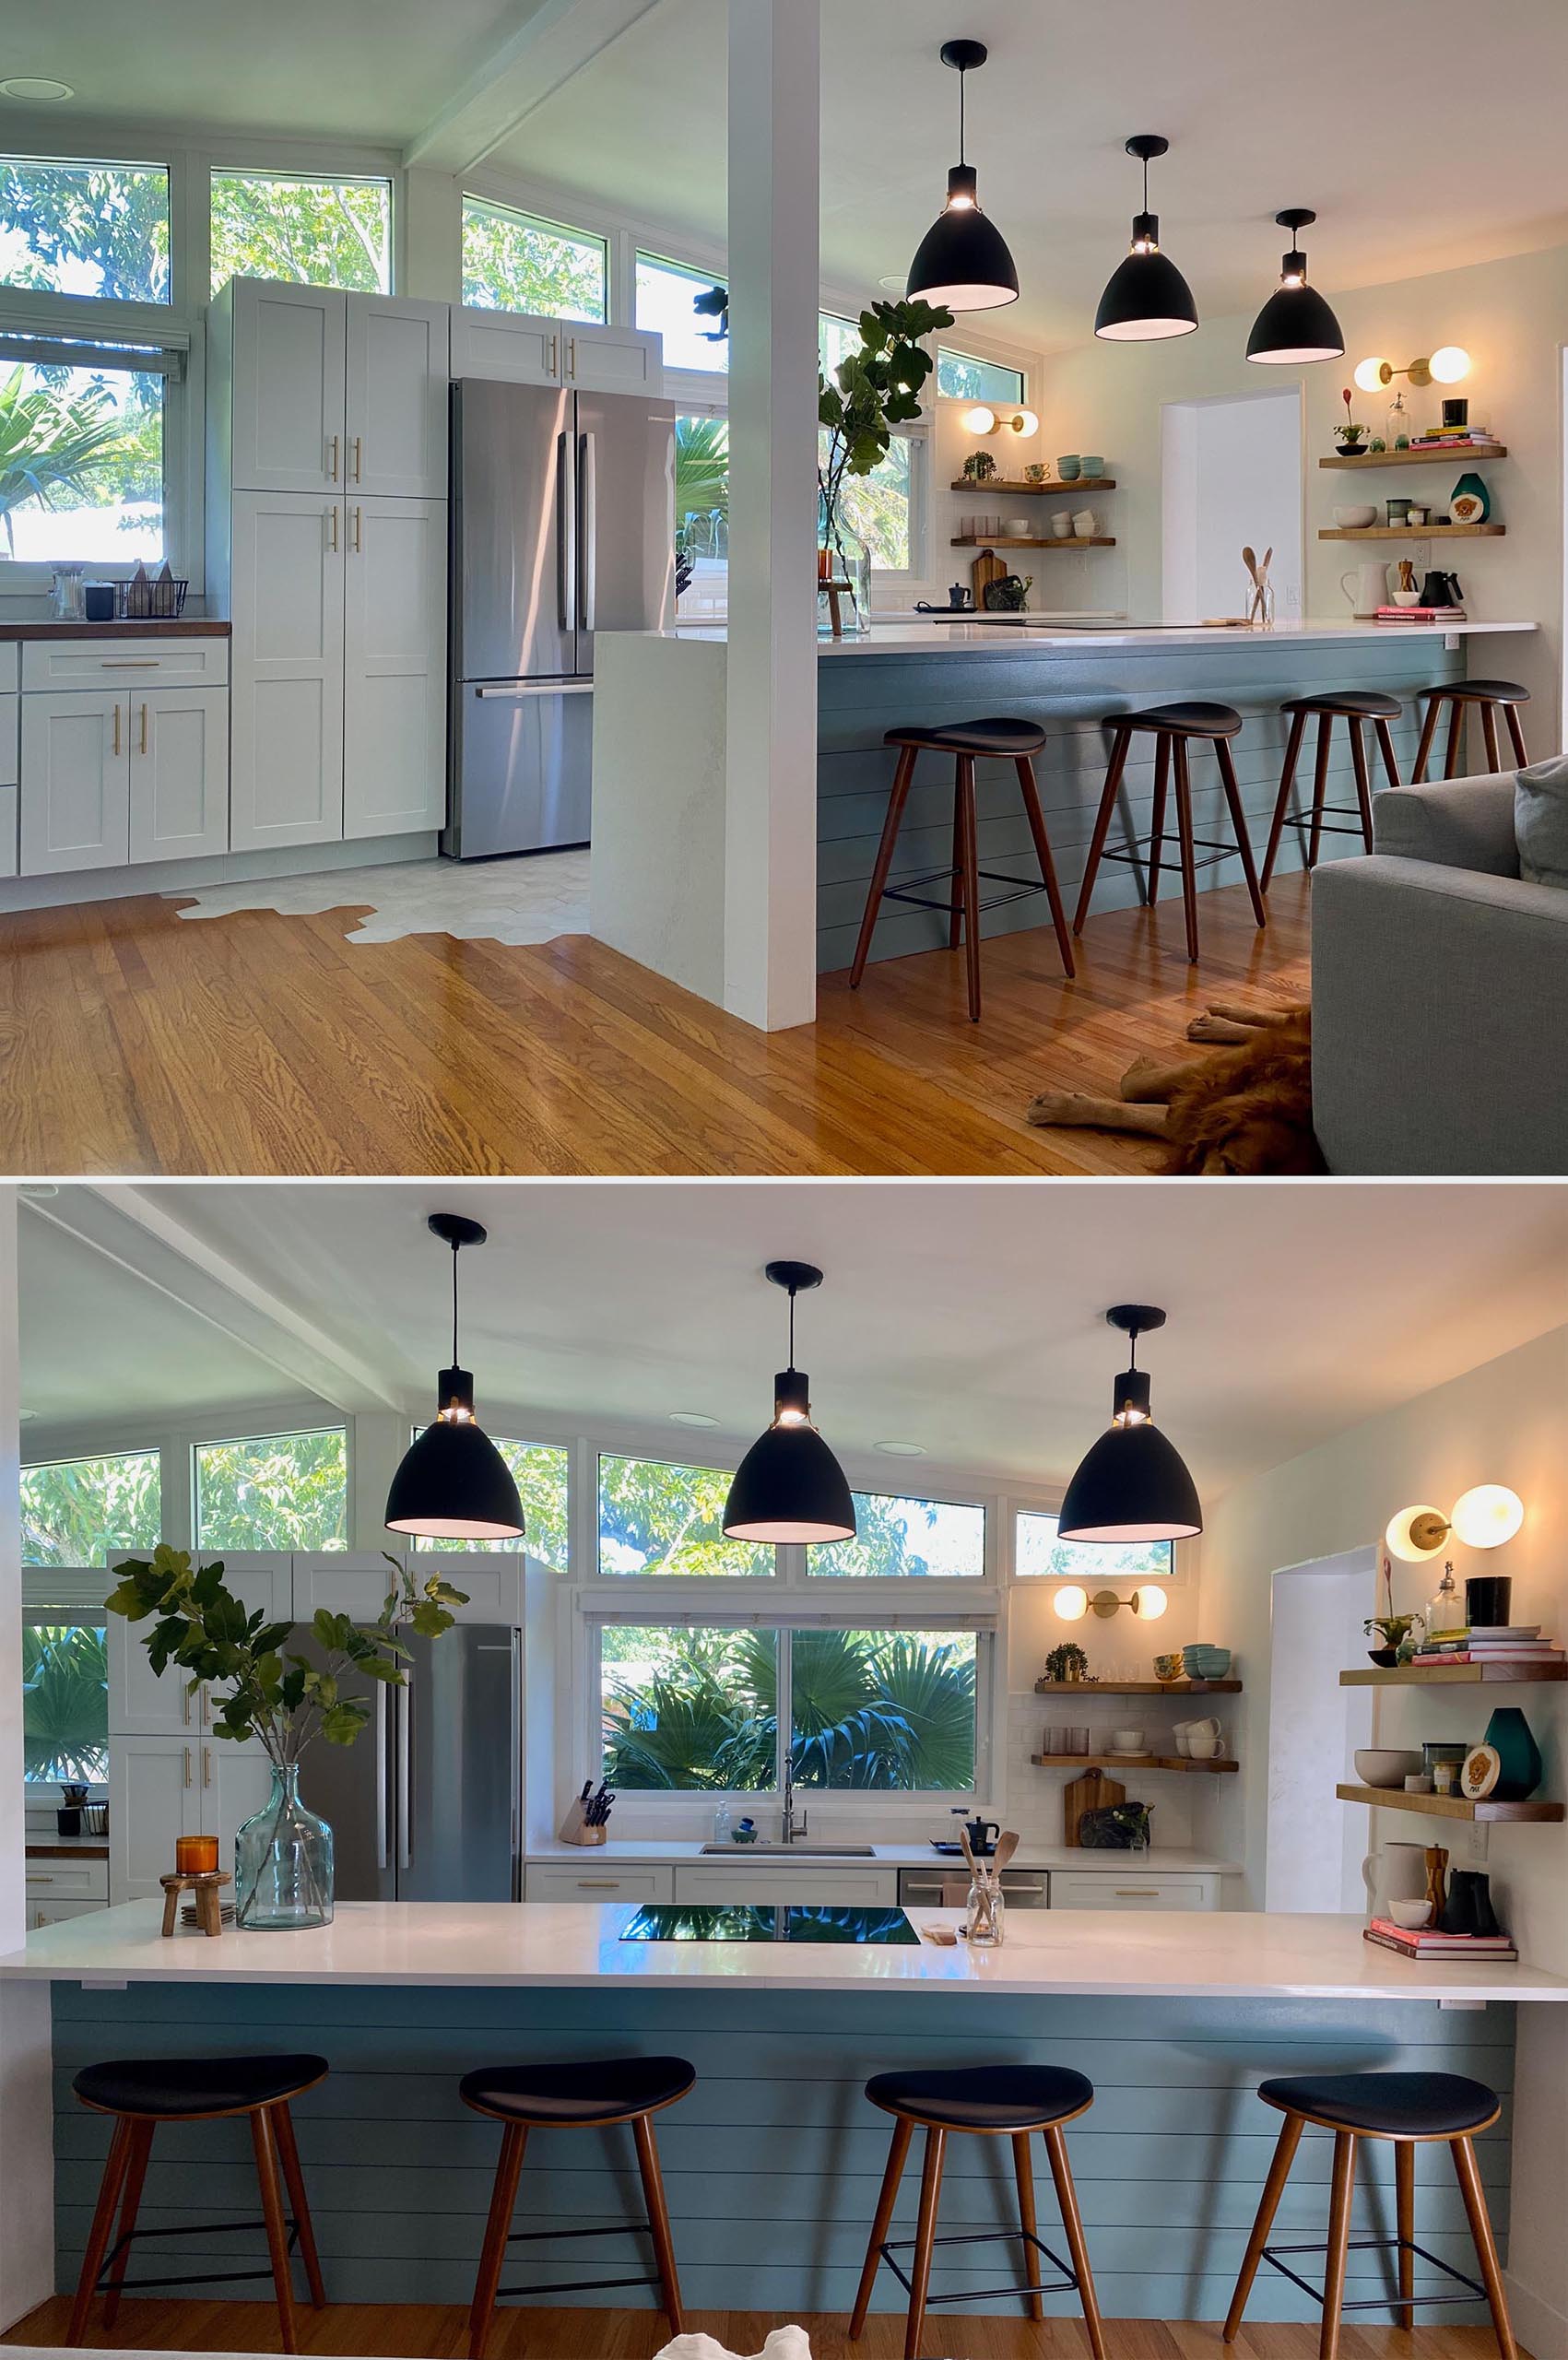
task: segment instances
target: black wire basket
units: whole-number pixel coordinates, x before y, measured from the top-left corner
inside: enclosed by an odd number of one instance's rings
[[[139,581],[124,581],[113,583],[115,619],[123,620],[178,619],[183,613],[189,587],[188,579],[166,578]]]

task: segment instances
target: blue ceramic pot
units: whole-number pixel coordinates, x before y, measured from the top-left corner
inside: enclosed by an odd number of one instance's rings
[[[1521,1709],[1507,1705],[1494,1710],[1487,1727],[1484,1742],[1497,1750],[1501,1762],[1500,1776],[1491,1800],[1518,1801],[1529,1799],[1540,1783],[1543,1766],[1541,1754]]]

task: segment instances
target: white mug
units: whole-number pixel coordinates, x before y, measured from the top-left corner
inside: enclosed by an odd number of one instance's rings
[[[1117,1729],[1113,1731],[1113,1746],[1114,1751],[1130,1753],[1141,1752],[1144,1749],[1145,1731],[1140,1729]]]
[[[1093,511],[1086,510],[1073,513],[1072,520],[1073,536],[1082,538],[1092,538],[1098,532],[1098,520]]]
[[[1051,517],[1051,530],[1055,537],[1063,538],[1071,537],[1073,527],[1071,515],[1066,512],[1055,512]]]
[[[1204,1760],[1217,1758],[1220,1751],[1220,1740],[1214,1736],[1201,1734],[1189,1737],[1187,1750],[1192,1759]]]
[[[1220,1725],[1217,1718],[1208,1717],[1193,1721],[1186,1725],[1190,1735],[1194,1737],[1208,1736],[1218,1738],[1220,1732]]]

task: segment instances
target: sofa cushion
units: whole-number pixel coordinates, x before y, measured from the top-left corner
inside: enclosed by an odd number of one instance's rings
[[[1515,819],[1521,875],[1526,881],[1568,889],[1568,756],[1557,756],[1518,771],[1515,788]]]
[[[1513,773],[1498,773],[1380,789],[1373,799],[1374,846],[1376,853],[1501,877],[1518,877],[1519,867],[1515,834],[1515,781]]]

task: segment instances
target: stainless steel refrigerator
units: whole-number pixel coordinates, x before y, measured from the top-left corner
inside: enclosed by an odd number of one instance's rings
[[[661,627],[674,620],[674,405],[647,399],[464,379],[452,386],[449,809],[442,850],[463,859],[587,843],[591,832],[592,682],[596,632]]]
[[[406,1688],[375,1685],[373,1723],[347,1749],[317,1740],[303,1755],[301,1797],[334,1831],[336,1894],[342,1900],[505,1901],[521,1899],[521,1634],[508,1626],[459,1624],[434,1641],[403,1634],[410,1653]],[[308,1625],[293,1635],[302,1643],[309,1638]]]

